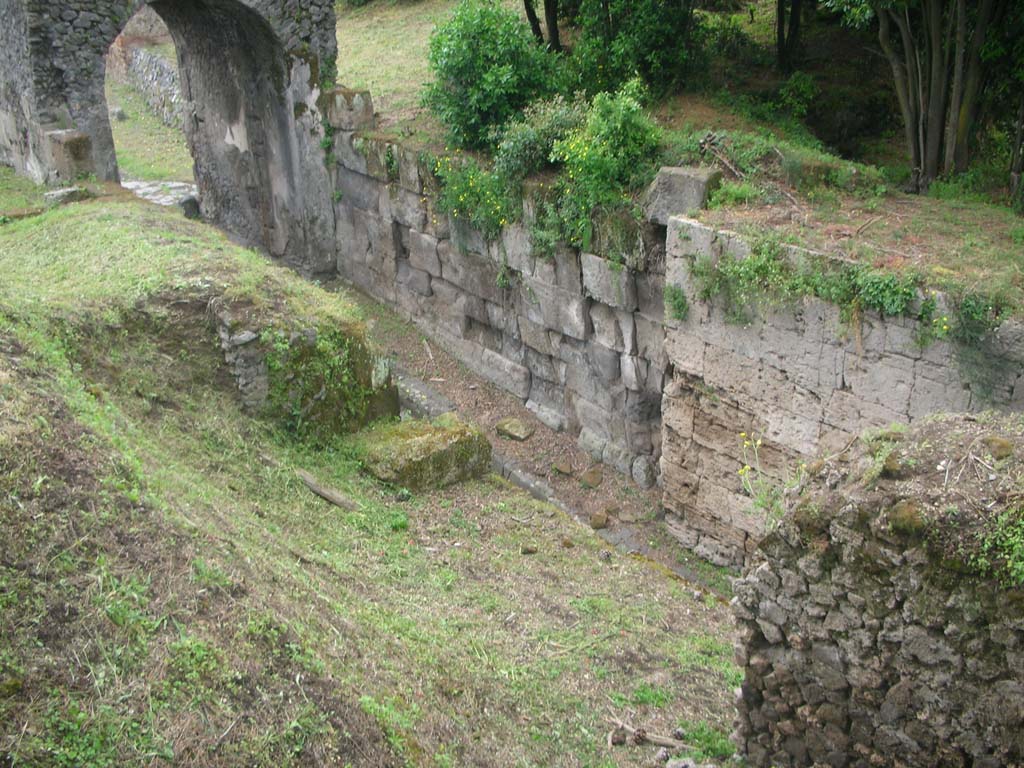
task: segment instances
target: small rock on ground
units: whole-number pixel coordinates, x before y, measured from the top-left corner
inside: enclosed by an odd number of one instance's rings
[[[529,544],[522,544],[519,552],[523,555],[532,555],[537,553],[538,549],[535,545]]]
[[[556,459],[552,464],[552,470],[557,474],[565,476],[572,476],[573,472],[572,466],[568,459],[560,458],[562,459]]]
[[[589,489],[595,489],[599,487],[603,479],[603,474],[600,467],[593,467],[584,472],[580,477],[580,482],[583,487]]]
[[[520,419],[512,417],[502,419],[496,423],[495,427],[499,436],[509,439],[522,442],[527,440],[533,435],[535,430],[533,426],[525,423]]]
[[[597,530],[608,528],[608,521],[609,521],[607,512],[603,511],[596,511],[591,513],[589,522],[592,529]]]

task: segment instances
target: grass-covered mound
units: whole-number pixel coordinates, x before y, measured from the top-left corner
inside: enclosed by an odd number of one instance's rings
[[[359,315],[352,305],[271,264],[258,254],[234,245],[218,230],[182,218],[178,212],[115,196],[89,203],[60,208],[0,227],[0,263],[7,278],[0,287],[0,317],[13,326],[57,339],[69,349],[88,356],[102,340],[111,345],[118,335],[144,334],[160,340],[174,354],[188,354],[190,345],[216,340],[219,330],[228,340],[254,335],[254,365],[266,379],[257,405],[262,412],[302,436],[321,439],[333,431],[350,431],[371,419],[397,412],[388,371],[377,362]]]

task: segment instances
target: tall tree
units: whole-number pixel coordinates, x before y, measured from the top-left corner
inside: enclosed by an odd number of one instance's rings
[[[777,63],[782,72],[788,73],[793,70],[800,44],[801,20],[803,0],[776,0],[776,41]]]
[[[831,0],[828,4],[843,11],[850,22],[857,24],[877,23],[879,43],[890,65],[904,126],[912,174],[912,187],[922,192],[943,173],[964,171],[968,166],[970,145],[978,120],[987,74],[982,55],[990,39],[998,34],[999,25],[1014,0]]]
[[[545,25],[548,31],[548,46],[555,52],[562,50],[558,25],[558,0],[544,0]],[[527,18],[534,36],[543,44],[544,37],[536,10],[535,0],[524,0],[524,6]]]

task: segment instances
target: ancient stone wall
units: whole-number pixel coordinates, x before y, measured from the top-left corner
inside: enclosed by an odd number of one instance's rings
[[[524,400],[545,424],[577,434],[581,445],[595,457],[646,485],[660,479],[669,530],[688,547],[717,564],[740,565],[752,554],[765,529],[765,513],[755,509],[738,470],[751,463],[765,480],[784,484],[800,460],[841,448],[868,428],[910,422],[935,412],[1024,407],[1024,328],[1007,322],[985,350],[983,371],[964,364],[959,348],[943,339],[920,345],[916,320],[865,313],[845,323],[839,307],[814,299],[759,307],[745,326],[728,322],[722,307],[700,301],[691,270],[697,259],[743,258],[751,251],[741,237],[668,214],[677,178],[664,172],[649,197],[659,198],[648,209],[654,241],[627,265],[563,246],[549,259],[534,252],[531,235],[533,205],[528,194],[522,222],[508,226],[494,242],[438,211],[432,171],[414,151],[361,133],[349,105],[336,135],[338,271],[374,296],[397,307],[473,369]],[[683,321],[666,315],[663,293],[666,282],[683,293],[691,310]],[[787,252],[790,259],[825,259],[794,247]]]
[[[647,487],[655,484],[661,434],[659,412],[664,375],[661,280],[657,272],[631,270],[594,254],[561,247],[550,259],[534,253],[531,230],[532,205],[528,199],[523,222],[509,226],[492,243],[461,221],[453,221],[437,210],[433,171],[414,151],[353,132],[352,109],[345,110],[350,119],[339,122],[335,142],[339,202],[336,208],[339,273],[374,296],[397,307],[476,372],[518,396],[547,425],[576,434],[586,451]]]
[[[785,305],[762,304],[744,325],[728,322],[723,306],[701,302],[692,270],[697,259],[745,258],[750,246],[735,234],[716,231],[685,218],[672,218],[667,229],[666,282],[685,291],[691,311],[683,322],[668,316],[665,352],[672,374],[664,390],[662,476],[668,525],[685,544],[716,563],[737,565],[753,552],[764,530],[764,514],[753,509],[739,472],[744,465],[756,465],[755,471],[778,484],[792,478],[798,461],[841,449],[866,429],[915,421],[931,413],[972,411],[992,407],[1024,409],[1024,328],[1017,322],[1006,322],[984,351],[983,360],[965,360],[963,351],[946,339],[919,344],[917,320],[866,313],[844,323],[839,307],[813,298]],[[787,254],[791,260],[824,258],[792,247]],[[761,441],[755,457],[752,444]]]
[[[737,744],[752,766],[890,766],[899,767],[968,766],[988,768],[1024,765],[1024,587],[1006,578],[1005,551],[986,543],[998,530],[1024,530],[1024,516],[1011,505],[1019,503],[1022,439],[1020,418],[951,417],[892,435],[816,466],[808,485],[791,503],[789,515],[762,543],[745,577],[735,583],[734,610],[741,626],[736,659],[746,672],[738,706]]]
[[[183,128],[183,103],[180,80],[176,63],[157,51],[144,46],[116,43],[107,56],[108,76],[116,77],[136,90],[165,125],[179,129]]]

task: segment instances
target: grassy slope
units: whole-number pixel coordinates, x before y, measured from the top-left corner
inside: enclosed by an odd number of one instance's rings
[[[172,298],[192,286],[229,282],[228,294],[272,309],[281,293],[296,311],[348,313],[342,302],[261,263],[212,230],[141,203],[102,199],[0,227],[0,264],[7,287],[0,295],[0,438],[2,535],[10,544],[0,562],[5,599],[0,605],[0,757],[84,765],[80,750],[95,752],[94,765],[146,762],[148,755],[173,753],[179,764],[493,765],[497,754],[502,765],[642,765],[650,758],[649,748],[605,749],[608,713],[661,733],[690,722],[692,741],[714,751],[731,722],[729,688],[737,683],[726,608],[694,599],[687,588],[647,564],[617,555],[604,562],[597,538],[565,517],[493,479],[404,501],[361,476],[345,439],[320,452],[295,444],[240,410],[206,319],[204,305]],[[309,494],[294,475],[302,467],[358,501],[360,512],[341,512]]]
[[[125,112],[127,119],[123,121],[113,120],[111,122],[118,162],[122,175],[127,179],[147,181],[176,181],[191,182],[193,178],[193,162],[182,131],[170,128],[163,123],[135,90],[108,77],[106,83],[107,101],[110,106],[120,106]]]

